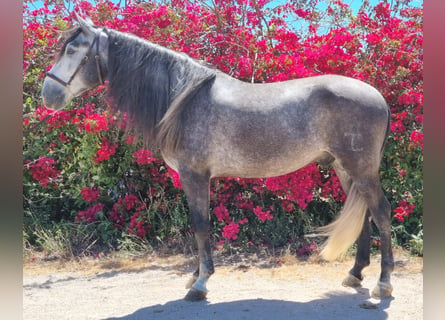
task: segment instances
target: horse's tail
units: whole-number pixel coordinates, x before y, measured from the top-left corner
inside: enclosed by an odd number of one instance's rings
[[[363,227],[367,209],[365,201],[358,191],[354,183],[352,183],[344,206],[336,220],[327,226],[321,227],[318,229],[321,235],[329,237],[322,247],[321,256],[326,260],[330,261],[335,259],[346,252],[358,237]]]

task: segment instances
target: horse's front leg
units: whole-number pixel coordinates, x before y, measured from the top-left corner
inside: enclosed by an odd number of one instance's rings
[[[208,291],[206,287],[207,281],[214,270],[209,239],[210,224],[209,207],[209,176],[205,174],[200,174],[188,169],[181,168],[179,173],[183,189],[186,195],[190,213],[192,225],[197,243],[199,258],[199,265],[198,269],[194,274],[187,286],[190,289],[185,298],[186,300],[197,301],[205,299]]]

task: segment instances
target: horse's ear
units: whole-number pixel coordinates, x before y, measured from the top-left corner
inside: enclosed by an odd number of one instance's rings
[[[75,12],[76,18],[83,32],[87,34],[94,35],[95,33],[95,29],[93,24],[89,18],[85,19],[80,16],[77,12]]]

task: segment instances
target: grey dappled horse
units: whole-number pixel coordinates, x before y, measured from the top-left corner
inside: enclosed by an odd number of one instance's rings
[[[128,113],[133,123],[143,134],[145,140],[160,150],[166,163],[178,172],[186,195],[199,252],[199,265],[189,284],[188,300],[201,300],[207,296],[206,282],[214,270],[209,239],[209,180],[213,177],[235,176],[252,178],[276,176],[292,172],[312,162],[333,166],[347,195],[346,203],[337,220],[322,229],[323,234],[329,237],[321,255],[329,261],[344,253],[358,237],[356,261],[343,283],[348,286],[359,286],[363,278],[362,269],[370,264],[370,236],[371,218],[375,223],[381,235],[381,273],[379,281],[372,293],[374,297],[390,297],[392,290],[390,275],[394,266],[391,246],[390,205],[382,192],[378,170],[388,132],[389,112],[386,102],[376,89],[360,81],[342,76],[328,75],[268,84],[250,84],[242,82],[196,61],[185,55],[164,48],[134,36],[109,29],[95,27],[89,22],[78,17],[80,27],[71,31],[55,63],[44,81],[42,93],[45,105],[55,108],[62,108],[73,98],[107,80],[109,103],[117,109]]]

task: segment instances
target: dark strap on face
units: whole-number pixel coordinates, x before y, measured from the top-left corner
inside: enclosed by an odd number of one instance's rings
[[[101,85],[104,84],[100,63],[99,46],[100,32],[95,35],[94,39],[89,48],[86,54],[82,59],[80,63],[75,70],[71,76],[68,81],[65,81],[59,77],[55,75],[50,72],[47,72],[47,76],[52,79],[63,85],[65,87],[70,85],[74,78],[83,66],[88,62],[89,58],[90,57],[88,57],[91,52],[93,47],[95,43],[96,45],[96,55],[95,53],[96,68],[98,79]]]
[[[96,52],[95,57],[97,73],[100,84],[102,85],[104,84],[101,67],[100,64],[99,46],[100,36],[100,32],[96,35],[95,40],[97,39],[96,44]]]

